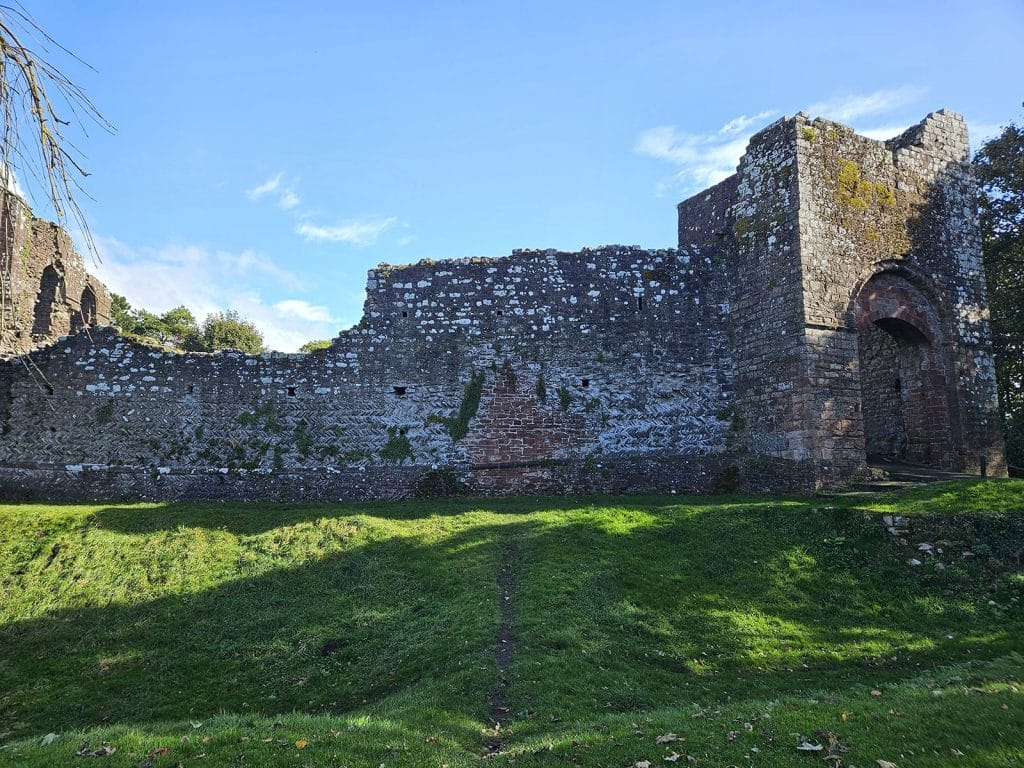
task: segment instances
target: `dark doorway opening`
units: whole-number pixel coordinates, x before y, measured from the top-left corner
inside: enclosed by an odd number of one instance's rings
[[[40,286],[35,305],[32,334],[40,336],[47,336],[51,334],[54,308],[61,289],[61,278],[54,266],[47,266],[43,271],[40,281]]]

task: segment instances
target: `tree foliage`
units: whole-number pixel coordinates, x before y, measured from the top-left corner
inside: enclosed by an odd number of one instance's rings
[[[997,380],[1007,446],[1007,457],[1011,465],[1024,468],[1024,127],[1011,123],[996,137],[985,143],[975,156],[973,163],[980,185],[979,213],[983,242],[983,254],[992,318],[993,350],[996,362]]]
[[[188,307],[179,306],[159,315],[144,309],[133,309],[125,297],[112,293],[112,321],[124,335],[152,341],[184,351],[211,352],[223,349],[238,349],[246,353],[255,354],[265,351],[262,335],[253,323],[240,317],[238,313],[233,311],[213,313],[207,316],[201,327]]]
[[[255,354],[266,351],[262,335],[252,322],[241,318],[237,312],[229,310],[208,315],[204,321],[199,336],[203,347],[201,351],[215,351],[221,349],[237,349],[250,354]]]
[[[322,339],[320,340],[314,340],[308,341],[301,346],[298,351],[302,353],[307,353],[330,348],[332,344],[332,341],[327,339]]]

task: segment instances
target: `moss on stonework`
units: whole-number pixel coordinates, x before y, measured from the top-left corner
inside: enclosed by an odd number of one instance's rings
[[[96,420],[99,425],[105,424],[111,420],[114,412],[115,403],[113,399],[110,399],[107,403],[100,407],[96,411]]]
[[[873,204],[883,207],[893,207],[896,203],[895,193],[886,184],[879,182],[871,182],[863,178],[859,167],[854,161],[839,159],[840,166],[837,181],[837,196],[840,203],[845,206],[857,210],[866,210]]]
[[[404,431],[400,431],[393,427],[388,427],[387,431],[389,438],[383,449],[378,453],[385,462],[402,464],[407,459],[411,461],[414,457],[410,442]]]
[[[296,447],[303,459],[307,459],[313,448],[313,439],[309,432],[305,420],[300,420],[294,430],[294,435]]]
[[[571,394],[567,388],[563,386],[558,388],[557,392],[563,412],[569,409],[571,402]]]
[[[538,377],[536,388],[536,393],[537,397],[540,402],[546,402],[547,396],[547,387],[543,372],[541,372]]]
[[[816,130],[812,127],[807,126],[802,129],[802,137],[807,141],[811,143],[815,142],[817,138],[817,134]]]
[[[484,371],[477,372],[474,368],[471,372],[470,380],[466,385],[463,398],[457,413],[449,418],[435,414],[428,416],[426,420],[427,425],[434,423],[443,424],[454,442],[462,439],[468,432],[470,421],[476,416],[485,379]],[[514,387],[514,373],[512,383]]]
[[[752,225],[751,220],[745,217],[740,217],[735,221],[733,228],[733,234],[738,239],[742,238],[752,231]]]

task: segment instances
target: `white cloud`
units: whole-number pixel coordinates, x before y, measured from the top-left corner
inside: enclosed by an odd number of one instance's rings
[[[301,199],[293,189],[295,182],[284,183],[284,172],[280,172],[262,183],[244,192],[249,199],[254,202],[273,194],[277,194],[277,205],[283,210],[292,210],[301,203]]]
[[[321,305],[315,305],[303,300],[291,299],[274,303],[273,308],[282,315],[319,323],[332,323],[336,322],[328,308]]]
[[[264,182],[246,191],[246,195],[250,200],[255,201],[260,199],[276,191],[280,186],[283,176],[283,171],[268,179]]]
[[[188,245],[168,245],[161,248],[133,248],[113,238],[97,237],[101,260],[94,270],[111,290],[125,296],[134,307],[143,308],[160,314],[178,305],[185,305],[201,320],[209,313],[231,310],[252,321],[263,334],[269,348],[285,351],[294,351],[309,339],[334,338],[342,325],[327,308],[294,297],[271,304],[263,299],[257,287],[260,280],[268,281],[275,287],[283,286],[291,290],[301,290],[301,283],[295,275],[280,267],[264,255],[251,251],[235,253]]]
[[[747,131],[778,114],[778,110],[767,110],[752,116],[743,115],[730,120],[716,131],[702,134],[697,134],[680,131],[676,126],[661,126],[649,129],[640,134],[634,146],[635,152],[681,167],[671,181],[664,181],[658,184],[658,194],[674,189],[678,191],[697,191],[714,184],[734,173],[748,142]]]
[[[297,194],[290,189],[286,189],[281,194],[278,201],[278,206],[284,210],[290,210],[299,205],[301,201]]]
[[[834,97],[812,104],[806,110],[813,117],[823,117],[841,122],[849,122],[864,116],[889,112],[917,102],[925,93],[925,89],[909,86],[905,86],[896,89],[880,90],[865,94],[853,94]]]
[[[345,242],[358,246],[364,246],[373,245],[385,231],[397,224],[397,217],[387,217],[385,218],[371,218],[359,220],[349,220],[335,226],[322,226],[313,224],[309,222],[300,222],[296,227],[296,233],[311,241]]]

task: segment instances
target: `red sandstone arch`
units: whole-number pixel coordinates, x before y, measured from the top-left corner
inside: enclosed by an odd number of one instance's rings
[[[939,310],[920,287],[896,270],[875,273],[861,286],[853,307],[854,323],[858,336],[858,354],[866,455],[869,460],[886,460],[943,466],[955,466],[959,433],[953,418],[957,412],[955,388],[943,320]]]

